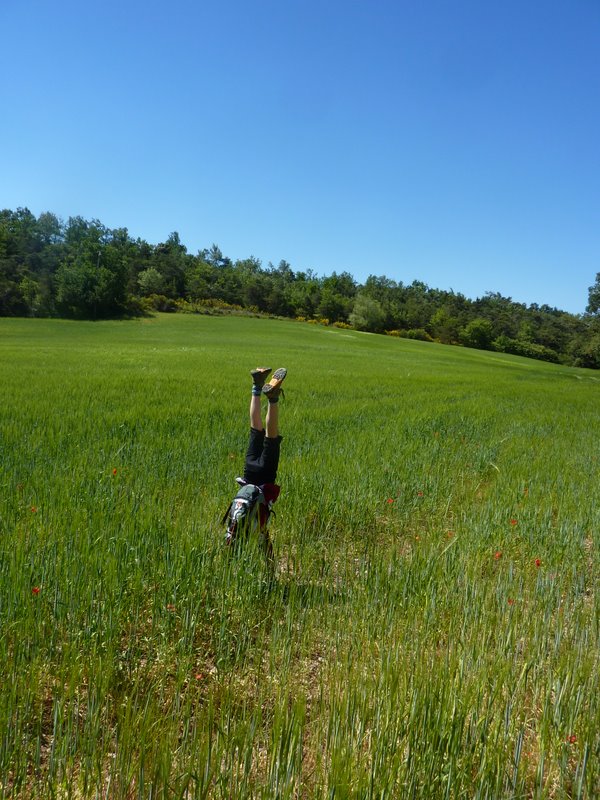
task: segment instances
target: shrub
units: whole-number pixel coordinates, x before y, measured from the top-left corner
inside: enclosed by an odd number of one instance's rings
[[[406,332],[406,338],[410,339],[417,340],[432,342],[434,340],[429,333],[425,329],[421,328],[416,328],[414,329],[408,329]]]
[[[180,299],[175,301],[178,311],[185,313],[208,314],[219,314],[231,312],[237,312],[248,311],[252,312],[252,309],[244,309],[240,306],[235,304],[231,304],[218,299],[206,299],[189,301],[189,300]]]
[[[482,318],[478,318],[469,322],[460,332],[460,340],[465,346],[480,349],[489,349],[491,345],[493,337],[493,329],[490,321]]]
[[[243,307],[237,304],[229,303],[220,299],[212,298],[197,300],[197,306],[201,308],[207,308],[242,311]]]
[[[126,301],[125,310],[127,316],[132,317],[141,316],[145,314],[150,310],[146,302],[147,298],[141,298],[134,296],[128,296]]]
[[[387,335],[403,338],[432,342],[434,341],[430,334],[424,328],[413,328],[415,329],[401,330],[396,330],[386,331]]]
[[[600,332],[593,334],[589,339],[583,336],[576,340],[572,349],[572,354],[574,358],[574,362],[576,366],[598,369],[600,369]]]
[[[555,363],[559,363],[559,357],[556,351],[546,346],[532,342],[520,339],[513,339],[505,335],[501,335],[492,342],[492,348],[498,352],[503,352]]]
[[[163,312],[173,312],[177,311],[177,302],[174,300],[163,295],[153,294],[141,299],[141,304],[144,310],[151,310]]]

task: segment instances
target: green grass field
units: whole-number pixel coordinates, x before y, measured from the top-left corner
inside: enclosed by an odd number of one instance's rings
[[[600,374],[494,354],[275,320],[177,315],[135,321],[94,323],[0,318],[0,798],[322,798],[592,798],[600,796],[599,487]],[[279,479],[283,489],[271,527],[278,577],[271,587],[261,554],[252,542],[234,559],[224,549],[220,519],[235,491],[248,433],[249,369],[260,363],[289,368],[281,407],[282,455]]]

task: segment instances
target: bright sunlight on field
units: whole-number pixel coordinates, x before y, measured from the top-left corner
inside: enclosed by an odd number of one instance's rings
[[[0,318],[0,669],[0,796],[4,798],[531,798],[592,798],[600,795],[599,575],[600,491],[598,479],[600,382],[596,373],[494,354],[275,320],[177,315],[126,322],[87,323]],[[261,554],[251,543],[236,559],[227,557],[220,523],[243,465],[251,368],[261,363],[289,368],[281,406],[282,452],[279,480],[283,488],[271,529],[277,561],[277,580],[270,587]]]

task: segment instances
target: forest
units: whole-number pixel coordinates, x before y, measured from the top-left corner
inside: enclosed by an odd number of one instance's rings
[[[493,291],[473,300],[458,292],[430,287],[417,279],[407,283],[372,274],[361,285],[348,271],[321,276],[311,269],[295,271],[286,260],[265,266],[254,256],[233,261],[215,244],[192,255],[175,231],[163,242],[155,244],[131,236],[126,228],[110,229],[96,219],[88,220],[76,215],[65,222],[49,211],[36,216],[26,208],[0,210],[0,316],[57,317],[93,320],[136,316],[158,311],[209,313],[253,313],[298,319],[383,334],[510,353],[557,363],[600,369],[600,272],[590,287],[586,314],[577,315],[546,305],[518,303]]]

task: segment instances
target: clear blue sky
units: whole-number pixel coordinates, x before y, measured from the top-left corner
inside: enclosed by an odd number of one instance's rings
[[[474,297],[492,289],[521,302],[538,302],[581,313],[600,264],[600,0],[420,0],[320,0],[193,0],[106,0],[92,4],[71,0],[4,0],[0,6],[0,207],[97,218],[110,227],[128,227],[131,234],[157,244],[176,229],[192,253],[215,242],[233,259],[254,255],[265,263],[287,259],[295,270],[311,268],[321,275],[348,269],[360,281],[372,273],[408,282],[414,279]]]

